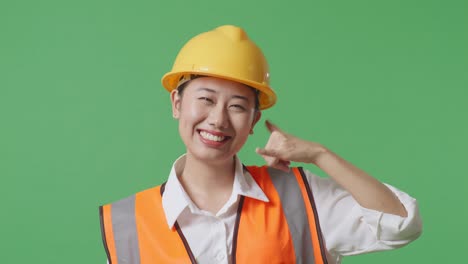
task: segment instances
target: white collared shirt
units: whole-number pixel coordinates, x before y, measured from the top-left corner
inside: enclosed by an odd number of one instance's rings
[[[354,255],[397,248],[405,245],[417,238],[421,232],[422,225],[416,200],[393,186],[387,185],[396,195],[407,210],[408,216],[404,217],[380,212],[361,207],[350,194],[330,178],[322,178],[304,169],[315,200],[321,228],[326,245],[328,264],[340,264],[343,256]],[[230,264],[234,228],[239,196],[242,195],[266,202],[269,202],[267,197],[254,180],[248,171],[243,170],[242,164],[236,156],[235,176],[231,196],[223,207],[215,214],[201,210],[193,203],[183,188],[178,178],[185,164],[185,156],[181,156],[173,165],[165,187],[162,201],[168,228],[172,228],[176,220],[177,221],[198,263],[203,264]]]

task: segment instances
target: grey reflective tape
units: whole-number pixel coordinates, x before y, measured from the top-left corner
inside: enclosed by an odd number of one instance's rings
[[[300,187],[292,170],[288,173],[269,167],[268,172],[277,191],[281,201],[291,235],[296,257],[296,263],[315,263],[310,228],[303,196]]]
[[[135,195],[129,197],[113,203],[111,207],[112,221],[112,225],[116,250],[117,262],[119,264],[140,264],[139,246],[137,232],[135,213]]]

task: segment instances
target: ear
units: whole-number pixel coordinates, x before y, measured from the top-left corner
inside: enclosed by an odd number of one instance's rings
[[[182,99],[177,89],[173,89],[170,94],[172,106],[172,110],[173,116],[175,119],[178,119],[180,115],[181,101]]]
[[[255,115],[253,120],[250,132],[250,134],[254,134],[253,129],[258,122],[261,118],[262,113],[260,112],[262,111],[259,110],[255,111],[254,115]]]

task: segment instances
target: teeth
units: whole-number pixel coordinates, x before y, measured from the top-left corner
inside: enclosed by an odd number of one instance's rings
[[[223,136],[219,136],[213,135],[205,131],[200,131],[200,135],[205,139],[212,140],[210,141],[215,141],[219,142],[224,140],[226,138]]]

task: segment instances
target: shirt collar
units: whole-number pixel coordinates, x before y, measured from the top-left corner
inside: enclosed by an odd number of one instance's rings
[[[185,191],[177,176],[181,173],[185,165],[185,153],[175,161],[169,175],[162,198],[162,204],[168,226],[171,228],[174,226],[175,222],[185,208],[188,208],[193,211],[196,206]],[[270,202],[267,197],[248,171],[244,169],[242,163],[236,155],[235,160],[236,163],[235,168],[235,175],[233,183],[233,187],[231,196],[226,204],[233,203],[236,198],[240,195],[266,202]],[[227,209],[223,207],[220,212]]]

